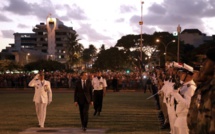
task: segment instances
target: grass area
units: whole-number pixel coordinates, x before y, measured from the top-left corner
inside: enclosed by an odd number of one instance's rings
[[[147,93],[145,94],[142,92],[118,92],[116,93],[110,92],[105,95],[103,106],[103,110],[100,117],[94,117],[93,114],[94,111],[92,105],[90,108],[90,112],[89,119],[88,128],[102,128],[107,129],[107,133],[114,134],[122,133],[125,134],[142,134],[146,132],[154,134],[157,133],[161,134],[167,132],[159,130],[159,123],[157,117],[157,110],[155,110],[154,99],[148,100],[145,99],[152,94]],[[28,128],[37,126],[37,121],[34,104],[32,101],[33,97],[33,93],[0,93],[0,134],[14,134],[22,131]],[[53,100],[52,104],[48,106],[47,117],[45,127],[74,127],[81,128],[78,107],[75,107],[73,101],[73,93],[53,93]]]

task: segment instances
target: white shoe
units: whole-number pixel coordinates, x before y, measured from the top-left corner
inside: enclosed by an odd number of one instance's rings
[[[41,125],[40,128],[44,128],[45,127]]]

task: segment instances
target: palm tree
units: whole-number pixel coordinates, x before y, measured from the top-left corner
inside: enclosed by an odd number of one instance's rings
[[[81,56],[84,48],[82,44],[81,44],[77,42],[81,39],[78,39],[78,35],[75,31],[74,33],[70,33],[67,37],[68,39],[66,44],[66,48],[67,62],[66,62],[68,70],[69,69],[71,69],[71,67],[75,65],[75,64],[79,62]]]

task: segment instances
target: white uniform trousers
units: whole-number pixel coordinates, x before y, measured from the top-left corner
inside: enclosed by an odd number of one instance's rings
[[[174,107],[174,105],[167,104],[167,108],[169,119],[170,126],[171,130],[170,132],[171,134],[175,134],[174,125],[176,119],[176,115]]]
[[[38,120],[40,127],[44,127],[45,119],[46,119],[46,115],[47,103],[35,103],[36,112]]]
[[[189,134],[189,130],[187,126],[187,117],[185,116],[178,116],[175,121],[174,125],[175,129],[174,127],[175,134]]]

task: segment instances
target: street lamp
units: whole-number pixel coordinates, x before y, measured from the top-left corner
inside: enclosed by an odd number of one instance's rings
[[[166,44],[161,41],[158,39],[156,39],[156,42],[159,43],[159,42],[164,46],[165,50],[164,54],[165,56],[165,64],[167,60],[167,48],[169,45],[170,44],[175,42],[175,40],[173,40]]]
[[[177,28],[178,36],[178,42],[177,55],[177,60],[178,64],[180,60],[180,54],[179,56],[180,50],[180,38],[181,28],[179,24]]]
[[[29,59],[30,53],[27,53],[26,56],[26,63],[30,62],[29,61]]]

